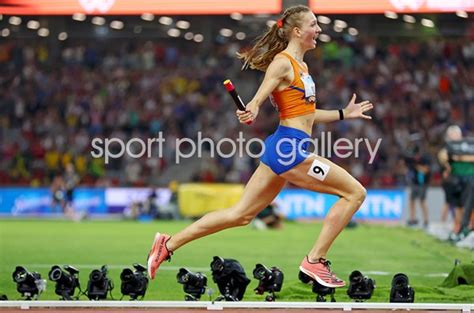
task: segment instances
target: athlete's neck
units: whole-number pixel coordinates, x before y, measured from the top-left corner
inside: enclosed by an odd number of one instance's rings
[[[299,45],[296,44],[292,42],[290,42],[285,50],[288,54],[292,56],[293,58],[299,62],[303,62],[305,51],[302,50]]]

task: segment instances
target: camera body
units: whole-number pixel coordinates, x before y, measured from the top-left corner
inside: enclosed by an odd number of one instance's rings
[[[177,282],[183,285],[183,290],[186,294],[185,299],[187,301],[196,301],[200,299],[201,295],[205,293],[207,286],[207,277],[200,272],[194,273],[185,268],[180,268],[177,277]]]
[[[53,266],[48,274],[49,280],[56,282],[55,291],[56,294],[62,297],[61,300],[72,300],[76,287],[80,287],[80,284],[78,276],[79,271],[75,268],[71,266],[67,265],[64,266],[64,271],[57,265]]]
[[[269,292],[272,294],[266,297],[266,301],[275,301],[275,292],[281,291],[282,286],[284,278],[283,272],[277,267],[272,267],[269,269],[261,264],[257,264],[253,272],[253,275],[255,279],[259,280],[259,285],[254,289],[255,293],[260,295],[265,292]]]
[[[237,260],[231,259],[224,259],[215,255],[210,265],[212,273],[213,280],[218,286],[221,296],[215,299],[219,301],[223,300],[228,301],[240,301],[243,297],[247,287],[250,282],[250,279],[248,279],[242,266]]]
[[[335,293],[335,288],[327,287],[320,284],[315,280],[301,271],[299,271],[299,273],[298,277],[301,282],[312,286],[312,292],[316,294],[316,301],[319,302],[326,302],[326,296],[330,296],[331,300],[331,302],[336,302],[334,295]]]
[[[106,299],[107,293],[113,289],[113,281],[107,277],[108,271],[107,266],[103,265],[100,270],[94,270],[90,273],[89,278],[87,290],[87,295],[90,300],[97,300]]]
[[[366,300],[370,299],[376,286],[374,280],[365,276],[359,271],[355,270],[350,274],[349,279],[349,287],[347,291],[348,296],[352,299],[357,301]]]
[[[390,295],[390,303],[413,303],[415,296],[415,292],[413,288],[409,285],[409,281],[408,276],[402,273],[398,273],[393,277],[391,286],[392,284]]]
[[[144,297],[147,289],[149,280],[146,273],[147,268],[138,263],[134,263],[133,266],[135,271],[129,268],[123,270],[120,276],[121,282],[121,291],[124,296],[126,295],[130,296],[131,300],[135,300],[139,297]]]
[[[37,272],[30,272],[25,268],[21,266],[17,266],[12,274],[13,281],[17,284],[17,291],[28,300],[30,300],[34,297],[37,298],[40,293],[46,289],[46,280],[41,279],[41,274]]]

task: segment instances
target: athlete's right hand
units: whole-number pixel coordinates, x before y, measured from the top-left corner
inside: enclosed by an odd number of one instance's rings
[[[246,107],[246,111],[237,110],[236,113],[238,119],[241,124],[251,124],[256,118],[258,114],[259,110],[258,106],[252,105],[250,102]]]

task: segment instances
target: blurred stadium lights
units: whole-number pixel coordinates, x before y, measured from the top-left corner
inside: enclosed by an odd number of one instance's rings
[[[72,19],[76,21],[85,21],[86,19],[86,15],[82,13],[75,13],[72,15]]]
[[[193,40],[198,43],[202,42],[204,40],[204,36],[201,34],[195,34]]]
[[[275,20],[268,20],[266,23],[266,24],[268,27],[272,27],[276,22]]]
[[[321,24],[329,24],[331,23],[331,19],[328,17],[323,15],[319,15],[317,18],[318,22]]]
[[[13,25],[17,26],[21,24],[22,20],[20,17],[15,16],[11,16],[9,19],[9,23],[12,25]]]
[[[353,36],[357,36],[359,33],[359,31],[355,28],[351,27],[348,29],[348,33]]]
[[[159,22],[160,24],[165,25],[171,25],[173,23],[173,19],[171,17],[163,16],[161,18],[160,16]]]
[[[386,11],[384,14],[385,17],[391,19],[396,19],[398,18],[398,14],[396,12],[390,11]]]
[[[38,29],[40,27],[40,23],[38,21],[34,20],[31,20],[27,22],[27,28],[34,30]]]
[[[238,21],[242,20],[243,16],[241,13],[235,12],[230,14],[231,19]]]
[[[244,40],[246,38],[246,34],[243,32],[237,32],[235,36],[236,38],[236,39],[240,40]]]
[[[336,25],[334,25],[333,29],[335,32],[339,32],[338,33],[343,31],[343,28],[340,27]]]
[[[407,23],[411,23],[412,24],[416,22],[416,20],[414,16],[410,15],[403,15],[403,21]]]
[[[141,16],[141,18],[142,20],[150,22],[154,20],[155,17],[154,14],[150,13],[143,13]]]
[[[233,33],[234,32],[230,29],[226,28],[222,28],[219,33],[220,33],[221,36],[226,37],[231,37]]]
[[[466,11],[458,10],[456,13],[457,16],[461,18],[468,18],[468,13]]]
[[[96,16],[92,18],[91,23],[98,26],[101,26],[105,24],[105,18],[98,16]]]
[[[185,32],[184,38],[187,40],[192,40],[194,38],[194,34],[191,32],[187,32],[186,34]]]
[[[2,37],[8,37],[10,34],[10,30],[8,28],[4,28],[1,32]]]
[[[62,32],[58,34],[58,40],[63,41],[67,39],[68,37],[68,36],[67,32]]]
[[[72,14],[73,21],[91,21],[91,23],[77,23],[71,22],[71,15],[59,16],[45,16],[40,19],[32,15],[31,19],[40,22],[40,26],[48,25],[49,30],[58,30],[50,33],[57,39],[59,32],[67,32],[67,38],[84,38],[97,36],[111,38],[134,38],[138,36],[142,38],[154,38],[162,40],[173,40],[180,37],[184,41],[191,41],[191,34],[184,38],[184,34],[192,29],[194,42],[214,42],[222,44],[234,41],[251,40],[259,35],[266,26],[273,26],[278,16],[269,14],[243,14],[235,12],[230,14],[206,16],[202,15],[178,15],[160,16],[149,13],[134,15],[111,16],[109,21],[108,16],[87,16],[81,13]],[[469,20],[459,17],[468,16],[466,12],[460,11],[455,15],[442,13],[433,15],[411,14],[402,21],[402,15],[391,11],[379,14],[318,15],[318,21],[324,32],[333,38],[341,38],[345,40],[356,40],[353,29],[349,34],[349,28],[356,28],[359,35],[363,34],[369,36],[408,36],[407,27],[419,27],[428,31],[433,29],[428,22],[419,23],[424,18],[434,21],[437,35],[464,36],[469,26]],[[0,20],[0,30],[8,28],[1,34],[17,38],[32,38],[38,34],[30,30],[34,22],[28,24],[30,18],[3,15],[3,21]],[[112,29],[120,29],[112,26],[111,21],[119,18],[125,24],[121,31],[112,31]],[[182,31],[178,37],[168,36],[168,28],[175,28]],[[233,34],[229,36],[223,36],[220,32],[221,28],[231,29]],[[416,32],[409,36],[419,36],[434,35],[434,33]],[[389,23],[386,19],[395,19],[400,17],[401,23]],[[23,19],[21,23],[26,26],[17,25],[11,26],[11,22],[18,24],[18,18]],[[194,34],[201,34],[203,38],[199,36],[195,38]],[[107,26],[103,30],[101,26]],[[188,22],[190,27],[186,28]]]
[[[115,20],[110,23],[110,27],[113,29],[120,30],[124,28],[124,23],[121,21]]]
[[[176,22],[176,27],[184,30],[189,29],[191,24],[190,23],[189,21],[182,20],[178,20],[180,21]]]
[[[180,30],[179,30],[175,28],[170,28],[167,32],[168,36],[173,37],[179,37],[181,33]]]
[[[344,29],[345,28],[348,26],[347,22],[346,22],[342,20],[336,19],[335,21],[334,19],[334,24],[336,27]]]
[[[329,42],[331,41],[331,37],[329,35],[325,34],[320,34],[318,38],[321,42]]]
[[[37,31],[38,36],[43,37],[48,37],[50,33],[49,29],[45,28],[42,28],[38,29],[38,33]]]
[[[423,26],[432,28],[436,26],[435,25],[433,21],[429,19],[423,18],[421,21],[421,23]]]

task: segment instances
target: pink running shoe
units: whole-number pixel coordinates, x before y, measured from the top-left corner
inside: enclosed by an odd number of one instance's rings
[[[307,255],[303,260],[300,265],[300,271],[301,271],[318,282],[320,284],[327,287],[334,288],[345,287],[345,282],[337,277],[331,272],[330,267],[330,261],[323,258],[321,258],[315,263],[310,263]]]
[[[149,253],[147,261],[148,269],[148,275],[151,279],[155,278],[156,271],[157,271],[161,263],[166,260],[170,260],[172,252],[168,250],[166,246],[166,242],[170,239],[170,235],[164,234],[156,233],[152,247]]]

